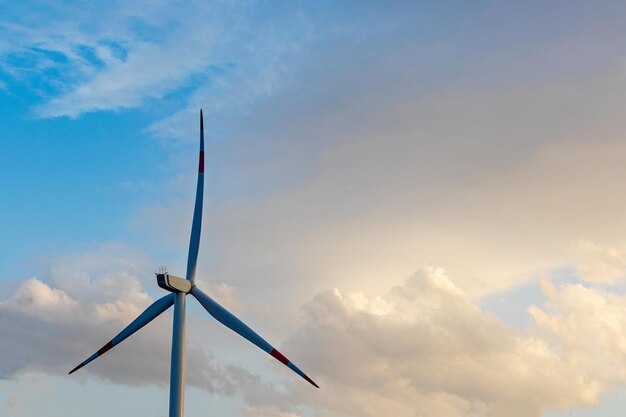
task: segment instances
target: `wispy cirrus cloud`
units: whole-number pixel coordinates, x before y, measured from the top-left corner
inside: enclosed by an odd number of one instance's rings
[[[0,25],[0,32],[5,40],[0,46],[0,71],[36,90],[44,99],[34,110],[41,117],[77,117],[87,112],[138,107],[150,99],[161,99],[172,92],[196,106],[199,101],[206,103],[209,112],[246,104],[259,95],[266,94],[282,82],[282,75],[288,64],[282,60],[287,53],[297,51],[302,44],[314,36],[313,24],[315,7],[304,8],[289,4],[278,4],[265,8],[253,3],[220,1],[209,4],[205,2],[176,3],[163,1],[134,3],[116,2],[85,8],[76,3],[40,9],[38,3],[26,3],[20,10],[10,9],[14,21]],[[177,132],[158,129],[158,124],[154,130],[162,136],[178,136]]]
[[[44,82],[35,86],[45,101],[34,109],[40,117],[77,116],[85,112],[135,107],[148,98],[158,98],[178,87],[191,75],[206,68],[214,39],[210,33],[215,29],[210,23],[201,24],[202,16],[213,10],[205,7],[202,14],[193,3],[186,8],[166,2],[154,3],[135,3],[115,2],[104,7],[97,5],[87,9],[77,4],[67,4],[51,9],[38,10],[36,3],[21,6],[29,12],[24,16],[14,10],[16,21],[2,25],[1,30],[5,38],[9,40],[0,51],[2,60],[0,66],[4,72],[28,85],[34,75]],[[186,16],[199,20],[190,26]]]
[[[163,44],[140,42],[134,43],[125,59],[105,65],[103,69],[95,72],[83,82],[74,86],[66,93],[51,99],[36,109],[37,113],[44,117],[54,117],[65,116],[76,117],[85,112],[137,107],[146,99],[158,99],[184,84],[190,76],[207,68],[210,52],[211,32],[208,28],[194,33],[178,32]]]

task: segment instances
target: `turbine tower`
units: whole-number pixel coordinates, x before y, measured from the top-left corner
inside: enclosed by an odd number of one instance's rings
[[[169,417],[183,417],[184,409],[185,349],[185,318],[186,296],[190,294],[218,321],[281,362],[318,389],[317,384],[276,349],[249,327],[235,316],[198,288],[194,282],[200,241],[203,201],[204,177],[204,140],[203,117],[201,109],[200,114],[200,140],[199,163],[196,195],[187,264],[187,270],[185,278],[176,277],[163,270],[156,274],[158,285],[171,293],[154,302],[132,322],[111,340],[68,373],[71,374],[101,356],[139,330],[174,304],[171,358]]]

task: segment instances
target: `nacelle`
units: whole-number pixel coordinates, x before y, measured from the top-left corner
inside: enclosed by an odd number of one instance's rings
[[[158,285],[162,288],[167,290],[171,292],[180,292],[189,293],[191,289],[192,285],[190,280],[185,279],[178,277],[166,273],[162,274],[158,273],[156,275]]]

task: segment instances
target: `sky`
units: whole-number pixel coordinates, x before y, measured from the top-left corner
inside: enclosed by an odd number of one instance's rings
[[[197,284],[281,350],[321,386],[318,391],[207,315],[196,302],[188,302],[186,416],[268,417],[615,417],[626,407],[626,203],[623,180],[626,176],[626,6],[621,2],[568,2],[162,1],[6,2],[0,4],[0,410],[1,416],[166,416],[172,314],[168,311],[130,339],[70,377],[67,372],[109,340],[163,293],[152,275],[163,264],[174,274],[184,275],[195,191],[200,107],[205,115],[206,157],[204,213]]]

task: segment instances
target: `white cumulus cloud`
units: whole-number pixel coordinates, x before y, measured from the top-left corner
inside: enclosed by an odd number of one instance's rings
[[[121,251],[119,247],[106,245],[92,252],[63,256],[51,266],[47,282],[34,278],[22,281],[9,298],[0,302],[0,332],[2,339],[0,346],[0,379],[12,379],[24,373],[63,375],[110,340],[156,299],[145,292],[137,275],[135,263],[128,261],[131,250]],[[168,381],[171,335],[171,313],[164,313],[140,331],[88,366],[73,374],[72,378],[95,376],[112,382],[133,385],[164,385]],[[188,361],[191,365],[186,373],[188,383],[208,391],[232,395],[239,384],[234,381],[255,379],[248,372],[235,366],[216,364],[210,351],[190,344],[187,351]],[[101,269],[103,265],[109,265],[108,271]]]
[[[505,324],[492,314],[481,309],[439,269],[429,268],[417,272],[401,286],[395,287],[383,296],[349,295],[337,290],[323,291],[304,307],[306,321],[285,343],[285,350],[297,353],[302,364],[320,384],[321,392],[312,393],[294,382],[290,393],[299,401],[330,415],[373,416],[387,415],[402,416],[539,416],[546,410],[562,409],[575,404],[594,403],[603,390],[626,382],[623,364],[626,332],[626,314],[623,297],[576,285],[544,289],[550,298],[545,311],[535,307],[530,310],[536,322],[531,329],[521,331]]]

